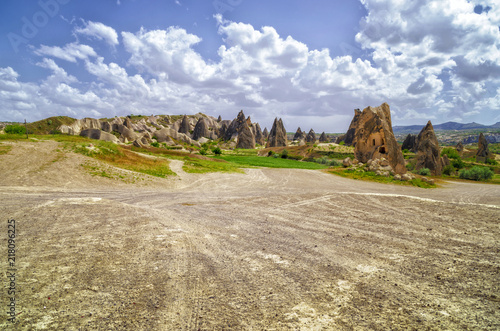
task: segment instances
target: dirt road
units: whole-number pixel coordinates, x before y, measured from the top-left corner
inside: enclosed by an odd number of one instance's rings
[[[219,174],[194,175],[183,173],[181,161],[173,161],[171,167],[179,176],[167,180],[138,175],[133,183],[122,180],[92,176],[80,165],[90,161],[82,156],[60,152],[56,142],[14,144],[11,152],[0,156],[0,211],[3,221],[1,269],[7,270],[7,219],[16,219],[16,302],[17,324],[11,325],[4,308],[0,313],[0,327],[24,330],[454,330],[499,330],[500,323],[500,187],[486,184],[446,183],[443,188],[430,190],[348,180],[319,171],[280,169],[248,169],[245,174]],[[1,306],[6,308],[9,298],[3,288]],[[9,286],[4,276],[1,285]]]

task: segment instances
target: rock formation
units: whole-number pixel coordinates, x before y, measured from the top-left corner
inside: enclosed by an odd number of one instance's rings
[[[443,162],[440,156],[440,151],[438,141],[433,128],[431,121],[429,121],[426,126],[422,129],[417,138],[417,151],[416,149],[417,157],[416,170],[419,170],[423,168],[428,168],[431,172],[432,175],[439,176],[442,174],[442,168]]]
[[[265,139],[268,139],[269,135],[269,133],[267,127],[265,127],[265,129],[263,131],[263,135]]]
[[[492,158],[492,155],[488,147],[488,142],[483,134],[484,133],[480,133],[478,143],[478,149],[476,155],[476,162],[480,162],[485,163],[488,159]]]
[[[247,121],[244,121],[242,125],[239,127],[238,132],[237,143],[236,147],[238,148],[245,149],[254,149],[255,147],[255,137],[252,131],[248,125]]]
[[[281,117],[278,121],[278,118],[275,118],[272,128],[269,134],[267,143],[266,147],[278,147],[287,146],[287,135]]]
[[[208,138],[210,138],[210,133],[208,125],[206,119],[202,116],[198,121],[194,129],[193,134],[193,138],[191,139],[198,140],[203,137]]]
[[[224,136],[224,140],[229,141],[229,140],[237,138],[238,133],[240,128],[242,127],[245,122],[246,124],[246,118],[243,112],[243,110],[241,110],[238,114],[236,118],[233,120],[225,131]]]
[[[300,127],[299,126],[293,138],[294,142],[295,141],[305,140],[306,136],[306,133],[302,131]]]
[[[385,103],[376,108],[370,107],[365,108],[362,113],[355,112],[356,126],[354,129],[355,135],[354,139],[355,143],[355,156],[361,162],[365,163],[372,159],[379,159],[383,158],[387,159],[389,164],[395,173],[402,174],[406,172],[405,162],[400,148],[396,140],[392,130],[392,124],[390,110],[389,104]]]
[[[130,119],[130,118],[127,117],[127,119],[126,117],[123,123],[124,126],[130,129],[132,129],[132,123]]]
[[[80,136],[87,137],[93,139],[107,141],[115,143],[118,143],[119,141],[117,137],[110,133],[105,132],[99,129],[86,129],[81,131]]]
[[[358,127],[358,122],[361,115],[361,113],[360,109],[355,109],[354,112],[354,116],[351,122],[348,130],[346,134],[342,136],[341,136],[337,139],[337,143],[339,143],[344,140],[344,144],[348,146],[355,146],[356,141],[355,140],[355,135],[357,125]]]
[[[188,117],[185,114],[180,125],[178,132],[181,133],[189,135],[190,133],[191,128]]]
[[[264,146],[265,144],[265,139],[261,129],[259,123],[257,123],[254,125],[255,129],[255,143]]]
[[[313,143],[313,145],[316,141],[316,135],[313,129],[310,129],[309,133],[307,135],[305,141],[306,139],[306,143]]]
[[[328,142],[328,139],[325,133],[326,132],[322,132],[322,134],[320,136],[319,141],[320,143],[324,143]]]
[[[405,149],[409,151],[414,152],[416,151],[417,140],[417,136],[412,134],[408,134],[403,143],[401,149],[404,150],[406,150]]]
[[[464,149],[464,147],[462,143],[463,142],[458,142],[458,143],[455,148],[457,149],[455,150],[459,153],[462,153]]]

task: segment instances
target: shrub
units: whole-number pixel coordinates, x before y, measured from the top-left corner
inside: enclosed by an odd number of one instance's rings
[[[412,163],[407,163],[406,165],[406,169],[409,171],[413,171],[415,167],[416,166]]]
[[[346,144],[344,143],[346,142],[342,141],[338,144],[342,146]]]
[[[443,169],[443,174],[450,176],[451,175],[455,172],[455,169],[451,164],[446,166]]]
[[[423,168],[419,170],[419,174],[423,176],[427,176],[431,175],[431,173],[429,169],[427,168]]]
[[[329,164],[330,161],[329,160],[326,156],[323,157],[315,160],[316,163],[323,164]]]
[[[152,146],[158,148],[160,147],[160,144],[159,143],[155,141],[156,142],[152,142],[151,145]]]
[[[478,181],[491,179],[492,178],[494,173],[488,168],[486,167],[475,166],[470,169],[467,169],[461,170],[459,174],[459,178],[464,179],[468,179]]]
[[[281,158],[286,159],[288,156],[288,151],[285,149],[284,149],[281,154]]]
[[[271,155],[274,157],[272,158],[279,158],[279,154],[275,153]]]
[[[52,125],[52,120],[48,120],[47,123],[48,125]]]
[[[441,156],[446,155],[451,159],[456,159],[456,160],[460,159],[460,156],[458,152],[453,148],[444,148],[441,153]]]
[[[271,150],[269,151],[267,156],[269,157],[274,155],[275,153]]]
[[[408,149],[404,149],[403,148],[402,153],[409,153],[409,150]]]
[[[461,169],[465,167],[465,165],[463,161],[459,158],[459,159],[452,160],[451,164],[454,168],[459,169]]]
[[[4,130],[6,134],[25,134],[26,132],[26,128],[23,126],[18,124],[14,124],[12,125],[7,125]]]
[[[206,155],[208,151],[206,150],[208,149],[203,148],[199,150],[200,155]]]
[[[499,163],[494,159],[486,159],[486,164],[492,165],[496,165]]]
[[[217,147],[213,149],[212,152],[216,155],[220,155],[222,154],[222,150],[219,148],[221,147]]]
[[[331,160],[329,164],[330,166],[335,167],[339,167],[343,166],[342,162],[341,162],[337,160]]]

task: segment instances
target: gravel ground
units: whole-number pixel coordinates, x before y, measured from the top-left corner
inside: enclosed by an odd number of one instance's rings
[[[7,312],[9,301],[7,272],[3,272],[0,320],[0,328],[18,330],[494,330],[500,329],[500,186],[450,181],[438,189],[424,189],[350,180],[319,171],[287,169],[248,169],[245,174],[185,174],[180,161],[172,161],[171,167],[179,176],[169,179],[160,179],[112,168],[80,155],[63,152],[56,142],[4,143],[13,145],[11,152],[0,156],[0,214],[3,220],[1,269],[7,271],[7,219],[16,219],[16,324],[9,323]],[[104,168],[118,177],[106,178],[89,174],[88,166]]]

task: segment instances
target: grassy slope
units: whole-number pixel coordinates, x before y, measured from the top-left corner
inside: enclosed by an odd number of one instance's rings
[[[76,119],[70,117],[64,116],[59,116],[55,117],[51,117],[46,119],[31,123],[27,124],[28,129],[28,133],[38,135],[44,135],[54,133],[56,133],[58,128],[62,125],[70,125],[74,123]]]

